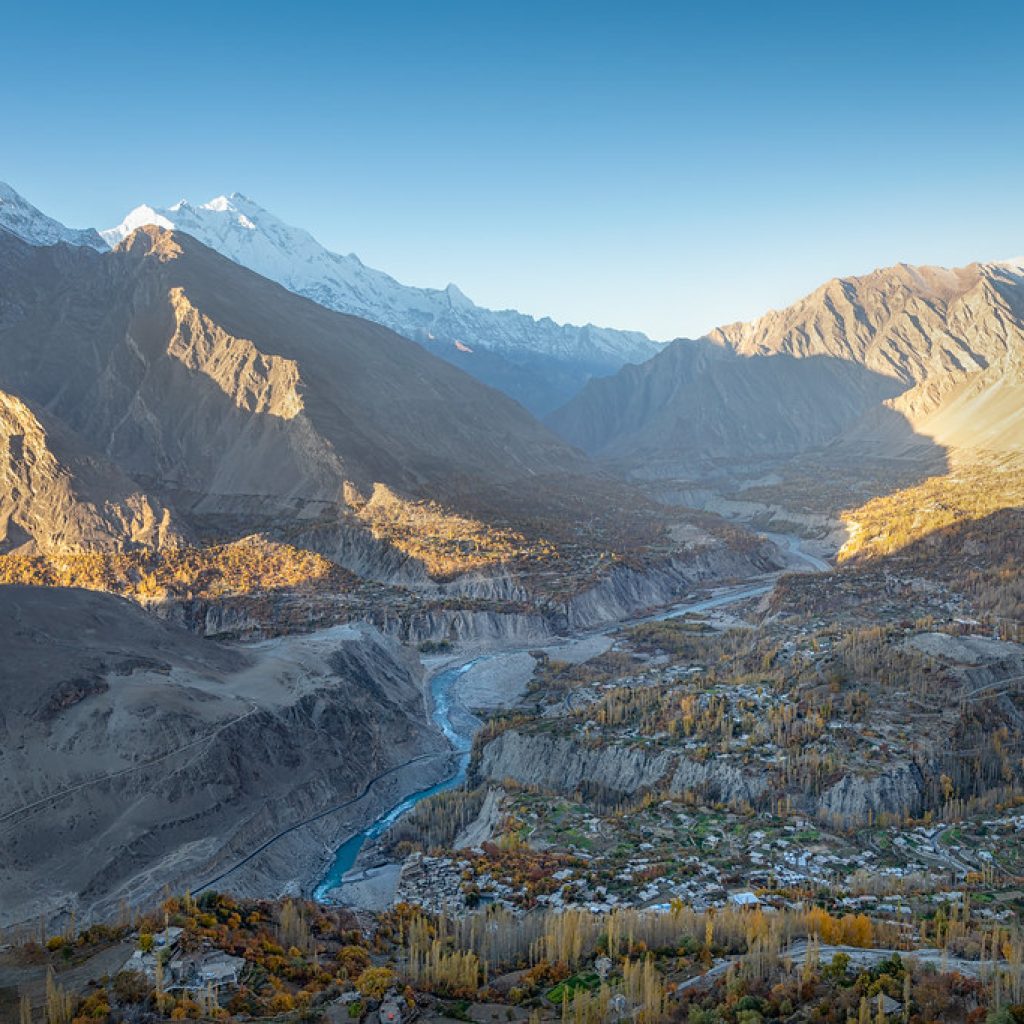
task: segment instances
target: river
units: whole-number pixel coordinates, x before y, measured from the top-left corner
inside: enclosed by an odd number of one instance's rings
[[[339,847],[330,868],[312,894],[318,902],[333,904],[339,902],[338,895],[344,884],[344,876],[352,870],[365,843],[379,837],[401,817],[427,797],[462,785],[466,777],[473,736],[480,723],[457,699],[456,686],[459,678],[475,666],[488,660],[495,655],[482,655],[460,665],[446,668],[432,676],[429,689],[432,719],[447,738],[458,758],[456,771],[447,779],[408,795]],[[708,597],[695,601],[683,601],[657,614],[615,625],[614,630],[637,622],[662,621],[688,614],[711,610],[768,593],[774,588],[775,578],[718,589]],[[798,539],[771,535],[777,543],[784,538],[786,548],[813,571],[828,565],[802,551]]]
[[[330,868],[313,893],[314,900],[324,903],[336,903],[334,896],[342,887],[344,876],[353,869],[363,845],[368,841],[378,838],[400,818],[422,800],[441,792],[458,787],[464,782],[469,761],[473,735],[479,722],[456,701],[454,691],[458,678],[486,658],[479,657],[464,664],[446,669],[433,676],[430,683],[431,715],[434,722],[441,730],[458,756],[456,771],[446,779],[410,794],[372,822],[368,827],[353,836],[338,848]]]

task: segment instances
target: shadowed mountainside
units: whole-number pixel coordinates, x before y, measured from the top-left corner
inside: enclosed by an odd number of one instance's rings
[[[7,780],[0,804],[0,926],[76,910],[79,920],[108,919],[122,899],[144,903],[155,898],[165,884],[184,888],[247,853],[278,831],[357,794],[372,779],[414,758],[424,779],[444,772],[446,744],[424,718],[419,663],[367,626],[345,626],[241,650],[212,643],[155,619],[121,598],[73,589],[0,586],[0,777]],[[233,880],[275,893],[298,878],[308,884],[316,875],[324,846],[336,844],[346,832],[348,816],[335,815],[312,827],[293,848],[284,843]]]
[[[1024,440],[1024,268],[1017,262],[971,265],[957,270],[899,265],[860,277],[832,280],[791,306],[753,321],[720,327],[699,341],[679,340],[641,367],[625,367],[612,377],[591,382],[580,395],[547,419],[556,432],[633,477],[660,480],[662,492],[683,494],[696,503],[695,480],[725,489],[725,495],[708,495],[706,508],[763,509],[785,503],[832,516],[856,501],[900,490],[946,470],[955,452],[978,458],[1021,456]],[[843,498],[843,480],[848,481],[851,495]]]
[[[785,457],[825,446],[852,428],[866,413],[899,394],[903,387],[898,381],[842,359],[826,356],[799,358],[787,355],[743,357],[710,342],[679,340],[642,366],[628,366],[613,377],[590,382],[578,398],[549,418],[550,425],[563,436],[594,455],[642,467],[647,461],[671,464],[690,472],[727,460],[753,464],[759,459]]]
[[[707,337],[743,355],[786,353],[797,356],[827,355],[854,362],[901,381],[907,389],[897,406],[915,418],[934,410],[946,392],[967,378],[1020,350],[1024,332],[1024,271],[1017,263],[990,263],[955,269],[900,264],[859,277],[832,279],[805,298],[781,311],[772,311],[757,320],[718,328]]]
[[[450,498],[467,478],[483,493],[490,485],[514,481],[527,485],[532,476],[584,472],[586,463],[512,401],[481,385],[384,328],[324,309],[234,264],[190,238],[151,228],[138,230],[110,255],[56,247],[31,251],[11,235],[0,236],[0,266],[24,267],[7,293],[8,309],[0,336],[0,379],[6,389],[44,408],[132,477],[193,497],[203,509],[240,496],[270,505],[292,502],[342,502],[346,482],[366,490],[379,481],[412,497]]]

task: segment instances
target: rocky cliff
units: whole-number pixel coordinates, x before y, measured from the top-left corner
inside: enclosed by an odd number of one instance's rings
[[[510,729],[485,745],[474,771],[476,777],[496,783],[508,780],[568,795],[576,793],[613,799],[627,798],[643,790],[657,789],[669,775],[673,760],[667,752],[649,752],[641,748],[612,745],[588,745],[575,738],[556,735],[534,735]]]
[[[772,542],[756,541],[742,548],[708,538],[708,543],[695,545],[644,569],[621,565],[614,567],[592,586],[582,590],[567,601],[565,609],[566,622],[569,629],[584,629],[629,618],[647,610],[667,605],[679,600],[695,586],[711,580],[742,579],[778,570],[785,566],[785,558]]]
[[[825,820],[845,825],[875,821],[883,814],[900,821],[910,817],[919,817],[925,809],[926,784],[920,767],[912,763],[890,764],[878,774],[850,773],[824,791],[816,801],[816,813]]]
[[[473,769],[476,779],[496,783],[509,780],[570,796],[578,793],[609,805],[633,799],[647,791],[691,798],[703,803],[768,808],[787,791],[773,782],[771,771],[761,764],[735,758],[713,757],[701,761],[654,745],[623,745],[552,733],[533,733],[513,729],[502,733],[482,747]],[[898,764],[876,774],[852,770],[818,795],[791,792],[791,806],[845,828],[887,815],[903,820],[908,815],[920,815],[924,807],[925,786],[921,770],[914,764]]]
[[[91,450],[47,414],[0,390],[0,554],[15,551],[24,554],[116,550],[134,547],[160,547],[183,539],[167,508],[144,492],[99,453]]]

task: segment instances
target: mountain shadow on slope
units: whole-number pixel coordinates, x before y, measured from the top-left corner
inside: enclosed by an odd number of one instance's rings
[[[131,477],[190,498],[196,507],[207,510],[236,503],[293,509],[304,503],[343,503],[346,483],[367,491],[379,481],[413,499],[465,500],[468,494],[484,506],[493,487],[538,491],[537,480],[560,480],[591,473],[587,460],[549,432],[519,405],[383,327],[328,310],[250,272],[184,235],[149,227],[135,232],[114,252],[103,255],[62,246],[35,248],[0,232],[0,266],[17,268],[0,323],[0,386],[40,406]]]
[[[487,385],[507,394],[537,416],[543,418],[562,406],[582,390],[589,380],[615,372],[618,367],[603,363],[563,359],[532,352],[517,356],[481,348],[466,351],[450,343],[418,336],[417,341],[426,349]]]
[[[784,354],[743,356],[706,340],[678,340],[645,364],[625,367],[612,377],[591,381],[579,396],[546,420],[565,440],[635,476],[700,478],[723,472],[738,477],[762,474],[766,465],[779,464],[811,451],[826,451],[871,416],[884,424],[889,438],[909,465],[924,461],[933,472],[943,455],[929,439],[917,436],[905,417],[885,405],[904,391],[907,384],[845,359],[828,356],[796,357]],[[846,471],[857,454],[836,447],[837,473]]]

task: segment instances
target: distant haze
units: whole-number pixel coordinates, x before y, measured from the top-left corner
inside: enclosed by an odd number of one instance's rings
[[[646,332],[655,339],[700,335],[714,326],[787,305],[829,276],[860,273],[902,261],[956,266],[1024,254],[1019,46],[1024,20],[1020,4],[990,3],[983,18],[922,4],[802,5],[540,5],[304,4],[286,17],[254,4],[177,4],[171,17],[113,1],[103,5],[15,5],[5,15],[0,87],[8,97],[0,176],[62,222],[78,227],[115,225],[129,206],[240,191],[253,196],[287,222],[305,226],[331,251],[352,252],[404,282],[441,288],[452,281],[480,305]]]

